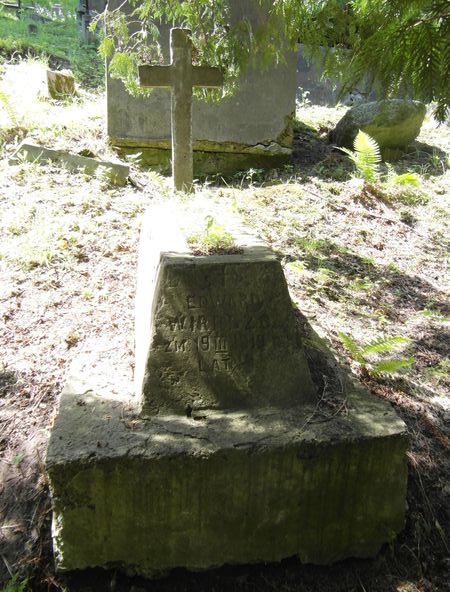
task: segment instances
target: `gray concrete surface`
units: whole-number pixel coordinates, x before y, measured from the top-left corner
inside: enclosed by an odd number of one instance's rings
[[[185,413],[189,409],[241,409],[271,406],[283,407],[315,401],[316,395],[297,328],[294,312],[281,266],[274,253],[253,238],[236,236],[244,242],[242,254],[201,256],[192,256],[176,231],[171,244],[170,237],[176,224],[169,214],[153,207],[149,209],[141,233],[141,244],[138,268],[136,319],[136,374],[137,392],[142,394],[143,412],[148,414]]]
[[[296,81],[296,52],[287,52],[285,64],[270,68],[263,73],[258,69],[251,69],[243,76],[241,86],[235,95],[224,99],[216,105],[193,99],[193,148],[198,154],[194,161],[194,173],[227,172],[227,168],[244,169],[254,163],[262,167],[265,162],[276,165],[289,160],[292,144],[291,116],[295,113]],[[170,159],[170,94],[165,90],[155,89],[148,98],[129,96],[121,82],[107,77],[107,88],[108,134],[113,144],[132,151],[136,150],[143,153],[143,161],[155,168],[168,169],[168,151]],[[255,0],[236,0],[233,4],[234,18],[238,19],[244,14],[258,18]],[[169,27],[161,27],[161,38],[167,64],[169,59]],[[113,10],[122,3],[116,0],[109,3],[108,9]],[[216,153],[222,158],[215,158]]]
[[[199,570],[220,565],[275,561],[296,555],[304,562],[327,564],[349,557],[372,557],[384,542],[390,542],[403,527],[407,476],[405,427],[390,405],[342,379],[329,383],[345,384],[344,393],[335,393],[341,412],[312,405],[284,409],[268,408],[249,411],[213,412],[207,418],[166,415],[145,419],[140,416],[130,380],[121,375],[107,348],[100,363],[92,352],[88,363],[79,360],[67,382],[53,429],[47,457],[47,466],[53,503],[53,539],[57,568],[65,570],[112,566],[153,577],[178,566]]]
[[[126,185],[130,171],[130,167],[122,163],[118,163],[110,161],[105,161],[78,155],[62,150],[49,149],[44,146],[33,144],[23,141],[19,146],[10,159],[8,163],[15,165],[24,160],[30,162],[36,162],[44,164],[51,162],[57,163],[72,171],[81,171],[87,174],[94,174],[100,170],[114,184],[123,186]]]

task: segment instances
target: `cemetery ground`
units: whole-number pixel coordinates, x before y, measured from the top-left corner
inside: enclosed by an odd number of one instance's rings
[[[369,185],[359,180],[348,158],[327,144],[325,135],[345,110],[298,105],[293,165],[274,171],[251,170],[227,179],[208,179],[197,183],[195,195],[171,197],[169,180],[140,168],[137,160],[132,161],[131,182],[125,187],[116,187],[102,174],[90,176],[50,164],[21,161],[11,165],[7,162],[22,139],[79,154],[110,159],[114,156],[106,141],[104,95],[81,89],[78,98],[62,104],[37,95],[42,67],[37,61],[5,66],[4,77],[10,77],[8,105],[0,109],[0,232],[0,583],[6,590],[163,591],[445,592],[450,589],[450,384],[448,275],[449,269],[449,127],[427,118],[419,138],[405,157],[390,166],[381,165],[379,180]],[[46,446],[66,374],[73,359],[99,339],[110,345],[111,363],[125,365],[133,372],[133,316],[137,247],[141,215],[150,203],[169,200],[175,213],[188,214],[197,229],[205,228],[210,215],[219,239],[231,217],[240,217],[280,255],[300,328],[307,319],[370,390],[393,405],[406,423],[409,432],[407,513],[404,531],[372,560],[348,560],[329,567],[302,566],[293,557],[277,565],[231,566],[203,573],[189,573],[179,570],[160,580],[150,581],[99,570],[64,577],[54,572],[50,536],[51,509],[44,466]],[[413,365],[394,375],[373,373],[376,360],[413,357]],[[387,336],[401,336],[411,340],[376,355],[363,346]],[[395,173],[417,172],[418,186],[396,184]],[[352,351],[343,347],[343,333],[352,338]]]

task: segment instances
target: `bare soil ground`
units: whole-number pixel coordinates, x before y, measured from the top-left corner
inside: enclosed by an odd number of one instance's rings
[[[294,557],[276,565],[227,567],[196,575],[179,569],[163,580],[150,581],[101,570],[63,576],[54,572],[50,535],[51,506],[44,467],[46,446],[67,370],[73,359],[99,335],[111,341],[111,359],[125,360],[133,372],[133,304],[140,215],[151,201],[170,199],[167,182],[156,174],[133,170],[134,185],[118,189],[103,178],[70,173],[61,168],[22,162],[11,166],[7,161],[22,136],[55,147],[107,156],[102,97],[88,94],[69,106],[40,100],[33,94],[33,107],[21,112],[20,100],[12,101],[17,121],[1,124],[2,159],[0,166],[0,501],[0,587],[17,574],[28,579],[27,589],[89,591],[197,591],[444,592],[450,589],[450,392],[448,271],[449,267],[449,126],[437,127],[429,118],[411,152],[394,165],[396,172],[414,171],[420,174],[421,187],[398,187],[383,183],[364,187],[352,180],[352,164],[326,143],[325,134],[344,111],[312,107],[300,109],[294,164],[276,172],[251,171],[221,184],[200,184],[188,207],[201,226],[207,213],[222,221],[239,213],[281,256],[293,301],[316,329],[347,359],[354,371],[373,393],[391,402],[407,424],[410,436],[407,514],[404,531],[373,560],[349,560],[329,567],[303,566]],[[361,345],[383,335],[410,337],[405,354],[415,357],[413,367],[393,376],[371,376],[371,359],[360,365],[350,358],[338,334],[343,331]],[[174,211],[187,202],[173,199]],[[394,174],[382,165],[384,179]]]

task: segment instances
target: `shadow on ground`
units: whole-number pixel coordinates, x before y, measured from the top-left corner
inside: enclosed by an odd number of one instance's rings
[[[377,265],[372,259],[362,257],[348,249],[327,239],[312,240],[298,239],[297,244],[298,250],[292,252],[292,259],[301,261],[308,270],[322,273],[326,279],[326,286],[321,288],[331,300],[350,300],[357,304],[358,298],[355,293],[361,292],[361,301],[367,305],[372,305],[383,312],[386,317],[394,321],[400,319],[404,309],[422,311],[432,302],[435,309],[447,317],[450,313],[450,306],[445,294],[439,291],[430,283],[416,276],[407,274],[396,267]]]

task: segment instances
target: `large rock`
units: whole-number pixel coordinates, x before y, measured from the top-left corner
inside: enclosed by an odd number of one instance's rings
[[[330,135],[330,141],[339,147],[353,148],[353,142],[360,129],[375,139],[378,143],[382,152],[391,149],[404,149],[418,136],[427,109],[423,103],[398,99],[392,99],[361,104],[349,109]]]

